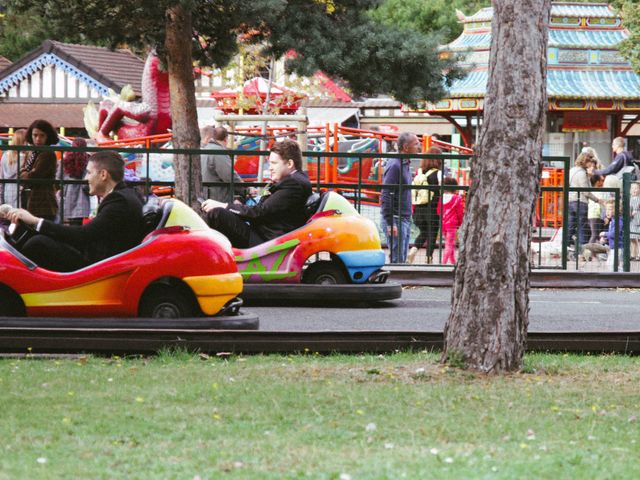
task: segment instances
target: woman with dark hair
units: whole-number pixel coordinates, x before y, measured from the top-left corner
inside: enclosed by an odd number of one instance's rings
[[[57,160],[54,151],[33,151],[26,161],[20,173],[20,178],[25,181],[26,189],[25,199],[26,203],[26,209],[34,215],[49,220],[55,220],[58,209],[53,181],[55,177]],[[44,120],[35,120],[27,130],[27,142],[34,146],[44,146],[58,144],[58,136],[51,124]],[[32,183],[28,181],[35,180],[50,180],[50,183]]]
[[[64,202],[63,203],[64,207],[63,211],[65,223],[75,225],[81,225],[84,218],[88,216],[90,212],[90,200],[84,184],[76,183],[65,183],[63,193]],[[65,181],[72,180],[81,180],[85,177],[89,154],[85,152],[66,152],[63,156],[62,164],[63,168],[63,178]],[[87,146],[86,140],[82,138],[77,138],[73,140],[71,147],[76,147],[83,148]]]
[[[419,233],[415,240],[414,246],[410,250],[407,257],[409,263],[413,263],[418,250],[424,246],[427,254],[426,263],[432,263],[432,258],[440,225],[440,216],[437,211],[440,194],[440,189],[436,187],[442,183],[442,159],[430,158],[423,158],[417,173],[411,185],[421,185],[433,187],[429,189],[412,189],[412,202],[414,206],[413,218],[414,224],[419,228]],[[433,155],[442,155],[442,150],[436,147],[432,147],[425,153]]]

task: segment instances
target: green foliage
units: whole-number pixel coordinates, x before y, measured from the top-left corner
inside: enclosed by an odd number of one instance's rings
[[[447,43],[458,37],[462,32],[462,26],[459,22],[456,15],[456,9],[467,15],[475,14],[480,8],[490,6],[490,0],[432,0],[428,1],[420,0],[386,0],[382,5],[371,12],[372,17],[382,23],[405,30],[413,30],[428,34],[439,34],[442,43]]]
[[[239,38],[248,43],[267,43],[271,48],[265,52],[278,56],[295,49],[297,56],[287,65],[295,72],[308,74],[318,69],[346,80],[355,94],[388,93],[402,101],[413,103],[423,99],[436,100],[444,94],[444,87],[462,74],[454,67],[453,59],[438,59],[436,39],[417,32],[399,30],[373,21],[366,12],[380,4],[379,0],[256,0],[249,2],[237,0],[192,0],[185,4],[193,9],[193,58],[202,65],[225,66],[237,51]],[[47,0],[9,0],[9,4],[18,12],[30,11],[47,20],[47,25],[54,38],[69,34],[83,43],[105,43],[113,47],[125,44],[133,48],[155,47],[160,55],[164,55],[164,13],[176,0],[144,0],[136,2],[114,2],[110,0]]]
[[[0,17],[0,55],[14,61],[21,57],[25,53],[37,47],[45,40],[52,37],[46,23],[43,18],[28,11],[22,14],[8,11],[5,16]]]
[[[630,34],[629,38],[620,45],[620,51],[631,63],[635,71],[640,74],[640,4],[635,0],[617,0],[616,5],[622,13],[625,27],[629,30]]]

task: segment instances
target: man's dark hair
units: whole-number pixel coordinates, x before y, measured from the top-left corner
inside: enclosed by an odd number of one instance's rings
[[[221,142],[225,141],[228,137],[228,133],[225,127],[215,127],[213,131],[213,140],[217,142]]]
[[[55,130],[51,124],[47,120],[39,119],[32,122],[27,131],[26,139],[29,144],[33,145],[33,140],[32,135],[33,129],[37,129],[45,133],[47,138],[46,143],[48,145],[53,145],[58,143],[59,139],[57,134]]]
[[[284,141],[274,143],[270,150],[270,151],[275,153],[279,155],[284,161],[291,160],[294,162],[294,167],[298,170],[302,170],[302,156],[300,148],[297,142],[289,139],[282,140]]]
[[[93,162],[100,170],[105,169],[116,183],[123,180],[124,176],[124,161],[120,155],[115,151],[106,150],[95,153],[89,158],[89,162]]]
[[[397,145],[398,143],[398,153],[402,153],[404,146],[407,145],[415,134],[410,132],[403,132],[398,138]]]

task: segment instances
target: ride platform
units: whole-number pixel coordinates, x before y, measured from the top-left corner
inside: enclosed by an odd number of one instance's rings
[[[368,304],[399,299],[402,295],[402,286],[394,281],[384,283],[348,284],[325,285],[313,284],[244,284],[241,296],[245,305],[288,305],[297,304],[326,306],[331,305],[349,305]]]

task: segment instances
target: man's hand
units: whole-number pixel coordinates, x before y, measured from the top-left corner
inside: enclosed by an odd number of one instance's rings
[[[215,200],[209,199],[208,199],[203,202],[201,206],[202,209],[205,213],[209,213],[212,209],[217,208],[226,208],[228,204],[227,203],[223,203]]]
[[[17,223],[20,221],[27,225],[35,227],[38,223],[40,219],[36,217],[26,210],[22,209],[13,209],[5,216],[13,223]]]
[[[398,234],[397,226],[395,224],[391,226],[387,226],[387,234],[391,236],[397,236]]]

